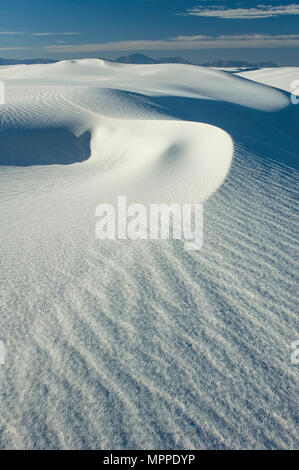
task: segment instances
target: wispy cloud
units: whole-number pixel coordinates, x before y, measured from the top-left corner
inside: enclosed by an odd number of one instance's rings
[[[0,51],[12,51],[27,50],[31,50],[34,48],[30,47],[17,46],[15,47],[0,47]]]
[[[253,8],[235,8],[231,9],[224,7],[218,7],[214,6],[208,7],[199,6],[188,9],[185,13],[179,13],[179,15],[190,16],[213,17],[224,19],[251,19],[268,18],[281,16],[288,15],[299,15],[299,4],[289,4],[287,5],[274,6],[270,5],[259,5]]]
[[[166,40],[148,40],[126,41],[73,45],[50,45],[44,47],[50,52],[58,53],[61,52],[92,52],[115,51],[159,50],[177,50],[233,48],[276,47],[299,47],[299,34],[283,35],[255,34],[246,34],[242,35],[228,35],[214,36],[204,35],[180,36]]]
[[[78,32],[36,32],[16,31],[0,31],[0,35],[20,35],[39,36],[66,36],[79,35],[83,33]]]
[[[79,35],[83,33],[78,32],[36,32],[34,33],[30,33],[34,36],[66,36]]]
[[[25,34],[25,32],[21,31],[0,31],[0,35],[14,35]]]

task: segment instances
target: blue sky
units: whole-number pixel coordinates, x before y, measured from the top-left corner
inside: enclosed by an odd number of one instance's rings
[[[1,11],[0,22],[0,57],[25,58],[47,57],[54,58],[104,57],[113,58],[133,52],[141,52],[154,57],[179,55],[197,62],[201,62],[219,59],[246,60],[250,61],[271,60],[283,65],[299,65],[299,3],[294,1],[273,0],[269,2],[262,0],[256,1],[192,0],[16,0],[0,0]]]

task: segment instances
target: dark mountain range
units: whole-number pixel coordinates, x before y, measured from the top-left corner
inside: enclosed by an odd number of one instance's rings
[[[132,54],[130,55],[121,57],[115,60],[115,62],[121,63],[134,64],[150,64],[171,63],[176,63],[185,64],[196,65],[194,64],[193,64],[187,60],[180,57],[170,57],[154,59],[143,54]]]
[[[247,68],[267,68],[278,67],[278,65],[272,62],[268,61],[262,62],[252,63],[245,61],[221,60],[199,64],[193,63],[181,57],[171,57],[154,59],[143,54],[132,54],[127,56],[123,56],[115,60],[113,62],[132,64],[151,64],[174,63],[205,66],[210,67],[216,67],[231,68],[235,67],[240,68],[246,67]]]
[[[235,67],[245,67],[252,68],[250,67],[267,68],[278,67],[278,65],[274,63],[269,61],[263,62],[252,63],[245,61],[220,60],[217,60],[219,61],[215,61],[201,64],[199,64],[203,66],[214,67],[228,67],[226,68]]]

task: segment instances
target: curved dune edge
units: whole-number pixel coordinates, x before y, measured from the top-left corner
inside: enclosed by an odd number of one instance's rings
[[[118,193],[131,195],[137,200],[145,202],[173,201],[182,202],[203,201],[219,188],[229,171],[233,156],[233,142],[229,135],[222,130],[213,126],[199,123],[176,121],[145,121],[139,120],[124,121],[108,120],[105,125],[94,130],[91,142],[91,156],[89,160],[94,166],[109,175],[109,184],[117,188]]]
[[[96,176],[109,176],[109,186],[126,193],[134,193],[139,199],[156,201],[176,198],[180,201],[204,200],[221,185],[227,174],[232,161],[233,145],[230,136],[225,132],[213,126],[197,123],[176,121],[138,120],[125,121],[121,120],[102,119],[100,124],[90,131],[86,131],[77,137],[67,128],[55,128],[9,129],[0,133],[0,142],[1,166],[63,165],[84,162],[92,166],[92,173]]]
[[[96,177],[106,190],[130,195],[140,201],[175,201],[180,202],[203,201],[219,188],[227,175],[232,161],[233,151],[232,139],[226,132],[215,126],[185,120],[183,116],[185,107],[182,107],[182,116],[174,118],[167,107],[158,104],[148,96],[115,89],[106,89],[107,85],[113,85],[112,73],[116,81],[123,69],[100,61],[64,61],[51,67],[28,67],[7,71],[8,87],[7,102],[2,109],[0,132],[0,166],[29,166],[68,165],[74,163],[83,163],[91,167],[89,175],[96,186]],[[165,82],[164,69],[153,68],[154,78],[148,76],[142,68],[139,72],[140,87],[144,79]],[[82,85],[71,82],[66,86],[58,86],[56,79],[64,80],[67,73],[73,73],[73,82],[82,78]],[[86,86],[88,73],[93,86]],[[101,179],[109,174],[109,180],[105,184]],[[15,78],[13,83],[8,82],[10,76]],[[105,74],[109,70],[109,84]],[[216,75],[216,81],[224,77]],[[200,93],[208,93],[206,88]],[[185,90],[179,89],[180,94]]]

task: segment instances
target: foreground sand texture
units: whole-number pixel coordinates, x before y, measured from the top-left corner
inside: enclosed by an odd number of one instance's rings
[[[291,363],[291,342],[298,338],[298,318],[296,314],[296,285],[298,269],[296,201],[298,181],[299,106],[291,105],[288,83],[299,74],[299,69],[248,72],[239,76],[221,71],[186,65],[124,65],[93,59],[42,65],[0,67],[0,77],[5,83],[7,104],[0,106],[0,175],[1,293],[0,338],[5,344],[6,360],[0,367],[0,448],[45,449],[215,449],[241,448],[286,449],[298,447],[298,367]],[[186,252],[181,241],[100,241],[95,239],[95,208],[99,203],[113,201],[118,194],[125,194],[131,202],[204,202],[204,246],[200,251]]]

